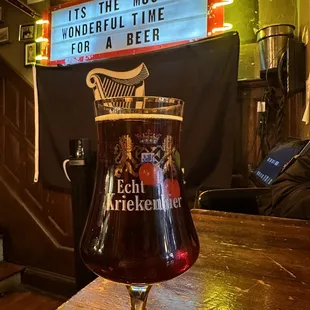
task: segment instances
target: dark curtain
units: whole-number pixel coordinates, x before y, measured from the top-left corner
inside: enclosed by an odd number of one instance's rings
[[[189,195],[193,196],[198,188],[226,188],[230,186],[232,172],[233,152],[233,124],[235,120],[239,50],[239,37],[237,33],[233,32],[220,36],[199,41],[194,43],[156,52],[75,65],[63,67],[37,67],[37,83],[39,103],[39,155],[40,179],[50,185],[69,189],[70,184],[65,177],[62,168],[62,162],[69,157],[68,143],[69,139],[80,138],[91,138],[94,151],[96,147],[96,135],[93,108],[94,95],[92,90],[86,86],[86,77],[89,71],[95,68],[103,68],[115,71],[128,71],[145,62],[150,74],[146,81],[146,95],[168,96],[182,99],[186,102],[182,138],[182,165],[185,169],[186,184]]]

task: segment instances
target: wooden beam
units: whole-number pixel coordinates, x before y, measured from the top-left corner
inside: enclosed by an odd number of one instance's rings
[[[71,0],[50,0],[50,4],[51,8],[53,6],[55,6],[69,2],[73,1]]]
[[[20,10],[26,14],[30,16],[35,19],[41,18],[41,15],[38,13],[33,9],[21,1],[19,0],[6,0],[6,1]]]

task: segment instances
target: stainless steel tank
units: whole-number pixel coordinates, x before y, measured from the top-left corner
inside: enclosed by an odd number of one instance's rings
[[[260,61],[260,66],[262,71],[269,70],[279,67],[278,66],[279,61],[283,53],[286,49],[288,38],[294,38],[294,34],[295,26],[288,24],[275,24],[262,28],[257,31],[257,41],[259,45]]]

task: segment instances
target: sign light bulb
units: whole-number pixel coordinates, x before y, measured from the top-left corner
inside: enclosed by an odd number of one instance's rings
[[[219,27],[212,29],[212,33],[221,32],[227,31],[232,29],[233,27],[233,25],[229,23],[225,23],[224,22],[223,27]]]
[[[228,5],[233,3],[235,1],[233,0],[225,0],[223,1],[214,3],[212,6],[213,9],[215,9],[219,7]]]
[[[40,37],[35,40],[37,43],[45,42],[48,42],[49,41],[48,38]]]
[[[39,61],[44,60],[48,60],[48,57],[47,56],[37,55],[35,58],[35,60]]]
[[[37,21],[36,22],[37,25],[49,24],[49,20],[46,20],[42,19]]]

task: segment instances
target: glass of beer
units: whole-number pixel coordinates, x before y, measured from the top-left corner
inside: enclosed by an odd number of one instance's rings
[[[131,300],[131,309],[140,310],[145,309],[148,294],[152,284],[172,279],[182,274],[194,264],[199,254],[199,242],[189,208],[184,195],[180,156],[180,138],[183,115],[184,102],[178,99],[159,97],[119,97],[95,101],[95,117],[98,139],[97,163],[93,196],[81,243],[81,255],[86,266],[96,274],[106,279],[127,285]]]

